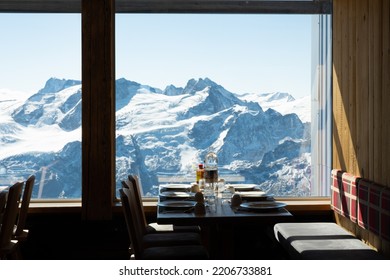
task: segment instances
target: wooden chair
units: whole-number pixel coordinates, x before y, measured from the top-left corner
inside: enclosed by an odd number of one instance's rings
[[[4,212],[6,203],[8,192],[9,191],[0,191],[0,226],[1,224],[2,219]]]
[[[135,214],[136,223],[141,229],[143,236],[144,234],[143,240],[144,246],[148,247],[149,246],[174,245],[197,245],[201,244],[201,237],[199,233],[193,232],[183,232],[163,231],[159,232],[155,231],[150,233],[145,225],[142,205],[138,202],[138,198],[136,194],[136,189],[134,185],[128,180],[122,182],[123,187],[130,190],[129,202]]]
[[[142,203],[142,188],[140,180],[138,176],[136,175],[129,175],[128,178],[134,188],[134,191],[136,195],[137,203],[139,206],[141,210],[142,219],[148,233],[157,232],[195,232],[200,233],[201,229],[199,226],[179,226],[170,224],[164,225],[159,224],[155,223],[147,223],[146,215],[145,214]]]
[[[18,241],[13,239],[12,238],[14,228],[18,213],[21,194],[24,182],[17,182],[9,188],[6,206],[0,230],[0,259],[14,258],[18,258]]]
[[[27,239],[29,231],[25,227],[30,202],[33,188],[35,180],[35,177],[36,176],[32,175],[26,180],[22,198],[21,205],[18,218],[17,223],[14,228],[13,237],[13,238],[18,240],[19,241],[24,241]]]
[[[134,194],[131,188],[121,188],[119,191],[127,227],[135,259],[157,260],[170,259],[208,259],[208,251],[201,245],[174,245],[170,243],[176,239],[169,240],[165,239],[166,243],[160,241],[159,245],[156,243],[146,246],[148,237],[152,239],[158,235],[172,236],[176,235],[175,233],[169,234],[144,234],[144,225],[139,223],[139,217],[136,212],[134,204],[131,198]],[[156,239],[158,242],[159,238]]]

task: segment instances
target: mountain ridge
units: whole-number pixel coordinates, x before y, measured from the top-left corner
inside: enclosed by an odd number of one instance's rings
[[[275,172],[264,159],[274,159],[284,169],[299,168],[295,180],[297,185],[305,184],[309,175],[308,148],[308,128],[295,113],[282,113],[268,105],[273,102],[292,103],[296,101],[287,94],[273,95],[268,104],[245,99],[207,78],[201,79],[190,79],[184,89],[169,85],[163,90],[122,78],[116,81],[116,90],[117,96],[116,109],[117,181],[131,173],[141,172],[141,177],[145,187],[145,195],[155,195],[159,174],[185,174],[190,175],[194,172],[192,166],[202,161],[207,151],[211,148],[217,152],[221,169],[245,177],[249,183],[258,183],[265,180],[262,187],[274,190],[273,185],[287,179],[281,174],[275,177]],[[7,154],[0,154],[0,167],[7,170],[31,170],[28,164],[36,155],[40,156],[39,162],[45,167],[45,173],[34,164],[38,180],[46,185],[41,192],[43,197],[75,198],[81,196],[81,190],[73,186],[81,182],[81,112],[81,103],[82,91],[80,81],[50,78],[42,89],[28,98],[23,104],[12,111],[7,112],[14,122],[0,124],[0,141],[7,149]],[[33,147],[25,141],[32,137],[41,140]],[[75,173],[70,182],[68,174]]]

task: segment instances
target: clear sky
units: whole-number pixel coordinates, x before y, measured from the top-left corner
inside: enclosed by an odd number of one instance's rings
[[[0,88],[35,92],[43,87],[45,83],[50,77],[54,77],[70,79],[81,79],[81,16],[73,14],[6,14],[0,13]]]
[[[169,84],[184,87],[190,78],[210,78],[230,91],[238,93],[254,92],[258,93],[279,91],[288,92],[296,97],[310,94],[311,82],[311,15],[219,15],[159,14],[119,14],[116,18],[116,76],[163,89]],[[44,86],[45,81],[52,77],[71,79],[81,79],[81,16],[73,14],[56,14],[52,15],[42,14],[0,14],[0,88],[4,88],[35,92]]]

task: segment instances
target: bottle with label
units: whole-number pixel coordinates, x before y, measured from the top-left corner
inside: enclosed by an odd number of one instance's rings
[[[206,183],[216,183],[218,180],[218,168],[217,163],[218,165],[218,160],[217,156],[214,152],[210,151],[211,152],[208,152],[205,158],[205,175]]]
[[[210,196],[215,197],[215,192],[219,191],[218,190],[217,188],[218,176],[218,159],[216,153],[215,153],[211,151],[209,152],[208,152],[205,158],[205,170],[204,177],[206,182],[205,191],[206,196]]]
[[[202,179],[204,179],[204,166],[201,162],[198,166],[198,168],[196,172],[196,181],[199,185],[199,181]]]

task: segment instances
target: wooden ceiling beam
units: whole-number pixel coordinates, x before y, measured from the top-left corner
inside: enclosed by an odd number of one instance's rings
[[[116,0],[115,9],[117,13],[260,13],[303,14],[327,14],[331,13],[332,7],[332,0],[296,1],[274,1],[252,0]],[[81,4],[82,0],[0,0],[0,12],[17,13],[81,13]]]
[[[0,12],[15,13],[81,13],[81,4],[82,0],[0,0]]]

